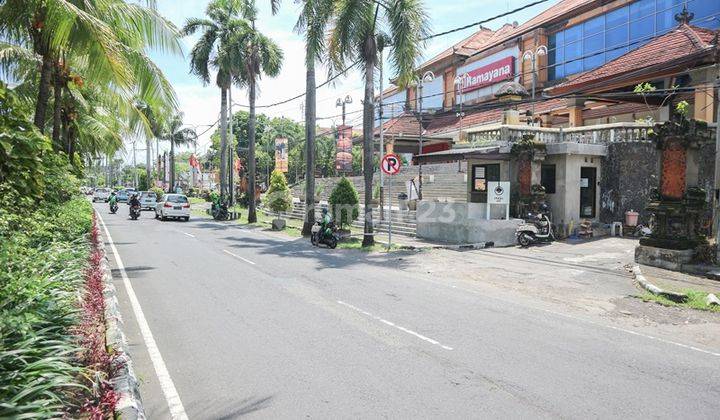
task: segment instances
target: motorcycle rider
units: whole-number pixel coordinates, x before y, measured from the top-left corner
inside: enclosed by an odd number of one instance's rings
[[[112,191],[108,200],[110,210],[111,208],[111,212],[112,210],[117,203],[117,197],[115,191]]]
[[[129,204],[131,208],[135,206],[140,207],[141,205],[140,200],[139,202],[138,194],[136,193],[134,193],[130,199],[128,204]]]
[[[322,232],[322,236],[323,238],[332,233],[329,227],[331,221],[331,217],[328,213],[328,209],[323,207],[322,212],[322,217],[320,221],[320,225],[321,227],[320,232]]]

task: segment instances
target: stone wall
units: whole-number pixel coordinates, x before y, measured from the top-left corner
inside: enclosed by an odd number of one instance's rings
[[[607,155],[604,159],[600,183],[600,221],[607,223],[615,221],[624,221],[624,213],[632,209],[640,213],[640,223],[647,223],[649,214],[645,211],[652,189],[659,187],[660,165],[660,152],[652,142],[617,142],[609,145]]]
[[[703,142],[698,150],[697,160],[698,170],[698,186],[705,189],[708,195],[707,200],[712,202],[712,194],[714,182],[715,158],[715,143],[711,141],[707,142]]]

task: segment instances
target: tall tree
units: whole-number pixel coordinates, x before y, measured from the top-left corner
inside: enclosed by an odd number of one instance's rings
[[[363,68],[365,81],[363,116],[363,148],[365,201],[364,206],[364,230],[363,247],[374,244],[372,213],[373,168],[374,99],[374,74],[378,61],[378,39],[385,39],[386,35],[381,32],[385,29],[393,42],[389,54],[391,62],[397,73],[397,83],[402,89],[415,77],[415,61],[420,57],[428,31],[428,18],[421,0],[398,0],[391,2],[385,2],[374,0],[340,0],[335,2],[334,23],[330,36],[329,49],[332,63],[335,69],[344,69],[352,63],[358,62]]]
[[[170,142],[170,169],[169,192],[175,192],[175,145],[191,145],[195,143],[197,139],[197,135],[195,130],[187,127],[183,129],[183,115],[179,112],[170,118],[165,129],[164,139]]]
[[[333,0],[296,0],[296,3],[302,3],[302,9],[295,27],[296,32],[304,35],[305,43],[306,84],[305,105],[305,159],[306,163],[305,180],[306,213],[302,231],[303,235],[308,236],[315,222],[315,211],[314,207],[315,187],[314,176],[315,172],[316,114],[316,89],[315,66],[317,62],[322,60],[325,47],[326,31],[333,12]],[[278,10],[280,0],[271,0],[274,12]]]
[[[239,37],[249,32],[250,28],[247,21],[240,17],[240,13],[242,6],[238,1],[228,0],[213,0],[206,9],[207,18],[189,18],[180,32],[184,35],[190,35],[199,30],[204,31],[200,38],[191,50],[191,72],[199,77],[205,85],[210,83],[211,70],[217,71],[216,84],[221,89],[221,104],[220,127],[221,142],[220,151],[220,191],[223,198],[228,191],[227,180],[227,171],[233,169],[227,167],[227,146],[228,94],[233,78],[237,78],[242,64],[238,59],[240,58],[237,41]]]
[[[250,30],[237,34],[233,45],[238,47],[232,49],[227,55],[240,54],[238,58],[243,64],[235,80],[241,85],[247,86],[249,105],[248,138],[248,193],[249,199],[248,222],[253,223],[257,221],[256,206],[256,166],[255,157],[256,135],[255,125],[256,121],[256,93],[257,85],[263,74],[273,77],[278,75],[282,66],[283,54],[279,46],[272,40],[260,32],[256,27],[257,11],[254,0],[244,0],[242,14],[250,23]]]

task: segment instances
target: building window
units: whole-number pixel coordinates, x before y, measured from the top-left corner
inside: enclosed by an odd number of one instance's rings
[[[541,167],[541,184],[544,188],[547,194],[554,194],[556,191],[556,164],[543,164]]]
[[[560,79],[573,74],[594,69],[644,44],[676,27],[675,14],[680,13],[684,4],[695,16],[691,23],[696,26],[714,29],[720,28],[720,0],[640,0],[550,35],[548,40],[549,56],[548,76],[550,80]]]
[[[496,181],[500,181],[500,164],[485,164],[483,165],[472,165],[472,192],[487,193],[487,182]]]

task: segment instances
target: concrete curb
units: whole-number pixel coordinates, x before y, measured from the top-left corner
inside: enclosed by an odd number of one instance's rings
[[[647,281],[641,270],[639,265],[634,265],[631,270],[634,278],[641,287],[647,291],[655,295],[664,297],[672,301],[677,303],[681,303],[685,302],[688,298],[687,294],[670,291],[665,290]]]
[[[106,345],[108,349],[116,354],[116,375],[111,380],[115,391],[118,396],[118,400],[115,411],[115,418],[120,418],[124,420],[142,420],[146,418],[139,390],[139,382],[134,372],[132,360],[130,356],[127,340],[122,330],[123,321],[120,313],[116,290],[112,282],[112,276],[104,243],[101,238],[98,247],[103,256],[101,266],[104,273],[103,278],[104,286],[103,293],[105,301]]]

